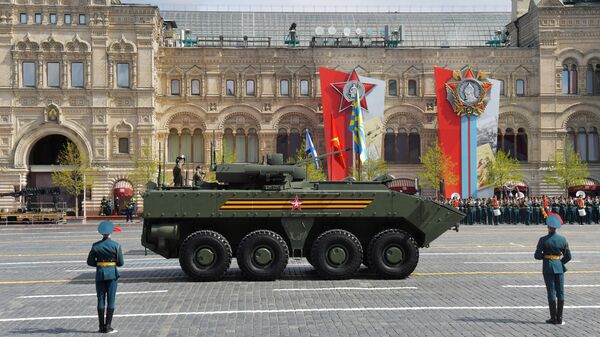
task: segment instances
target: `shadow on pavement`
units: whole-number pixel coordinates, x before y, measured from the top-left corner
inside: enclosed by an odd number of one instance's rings
[[[548,324],[543,321],[534,321],[518,320],[506,318],[459,318],[458,321],[468,322],[485,323],[493,323],[516,324],[529,324],[542,325],[546,325],[550,326],[550,324]]]
[[[180,269],[175,268],[167,271],[158,268],[155,270],[150,269],[142,271],[127,271],[126,269],[120,270],[121,277],[118,283],[153,283],[176,282],[195,282],[190,278]],[[316,271],[312,266],[294,266],[293,264],[288,266],[281,276],[277,279],[282,280],[307,281],[324,280]],[[248,281],[244,276],[239,268],[235,267],[231,267],[220,281]],[[71,283],[94,283],[95,272],[92,268],[89,272],[84,272],[73,278]],[[380,279],[377,275],[366,268],[361,268],[351,279],[359,280]]]
[[[19,335],[34,334],[53,334],[57,335],[62,334],[74,334],[93,333],[98,331],[88,330],[78,330],[74,329],[54,328],[44,329],[30,328],[19,329],[13,330],[8,333],[13,334]]]

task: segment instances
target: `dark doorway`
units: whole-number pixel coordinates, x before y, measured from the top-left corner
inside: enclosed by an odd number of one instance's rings
[[[65,147],[68,142],[72,142],[68,138],[62,135],[52,135],[44,137],[37,142],[32,149],[29,156],[29,165],[53,165],[57,164],[58,155]]]
[[[29,164],[30,172],[28,176],[27,188],[36,188],[42,191],[24,200],[29,211],[51,211],[59,209],[65,209],[74,216],[75,202],[75,197],[67,193],[61,188],[60,193],[56,194],[46,193],[47,189],[55,186],[52,181],[52,171],[56,169],[55,165],[58,165],[57,159],[59,154],[71,140],[65,136],[61,135],[49,135],[37,141],[32,148],[29,155]],[[81,212],[81,206],[82,196],[80,196],[78,206]]]

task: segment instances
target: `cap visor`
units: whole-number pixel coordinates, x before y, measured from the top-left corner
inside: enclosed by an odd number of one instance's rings
[[[118,232],[119,233],[123,231],[118,227],[115,226],[114,228],[114,232]]]

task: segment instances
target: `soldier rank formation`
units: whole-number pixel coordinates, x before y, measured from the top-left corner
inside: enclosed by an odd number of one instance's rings
[[[581,225],[600,222],[600,197],[551,197],[541,196],[543,197],[525,197],[521,198],[511,197],[502,199],[490,198],[446,199],[444,203],[452,206],[466,214],[460,223],[465,225],[482,224],[492,225],[505,224],[514,224],[537,225],[544,224],[545,214],[549,212],[559,214],[565,223],[572,224],[577,223]]]

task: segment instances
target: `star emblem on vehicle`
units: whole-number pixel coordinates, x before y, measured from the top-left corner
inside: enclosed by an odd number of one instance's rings
[[[361,101],[360,99],[361,109],[368,110],[366,101],[366,97],[375,86],[375,84],[371,83],[365,83],[361,82],[355,69],[349,75],[348,80],[344,82],[331,83],[331,85],[340,95],[340,103],[339,112],[342,112],[352,106],[353,102],[354,95],[352,90],[359,90]]]
[[[294,199],[288,202],[292,205],[292,210],[301,210],[301,206],[303,202],[299,199],[298,195],[296,195]]]

